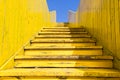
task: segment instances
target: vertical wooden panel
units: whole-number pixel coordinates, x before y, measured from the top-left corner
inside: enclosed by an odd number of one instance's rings
[[[13,55],[14,55],[16,51],[22,47],[33,35],[34,34],[38,32],[42,27],[50,24],[50,16],[48,8],[46,1],[46,0],[14,0],[0,0],[0,67]]]
[[[95,37],[97,38],[98,42],[102,45],[103,45],[106,50],[108,54],[115,56],[115,57],[118,61],[117,60],[116,64],[120,65],[119,61],[120,57],[120,26],[119,28],[120,20],[120,10],[119,12],[120,6],[120,1],[118,0],[81,0],[81,2],[79,8],[78,14],[80,15],[78,20],[78,24],[81,25],[85,26],[90,33]],[[115,66],[118,68],[120,67]]]

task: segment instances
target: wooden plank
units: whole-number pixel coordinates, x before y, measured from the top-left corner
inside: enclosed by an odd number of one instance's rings
[[[68,59],[69,60],[73,59],[71,60],[113,60],[113,57],[111,56],[54,56],[56,55],[52,56],[34,56],[22,55],[18,55],[20,56],[16,56],[15,59],[19,60],[24,59],[28,60],[28,59],[32,60],[30,59],[34,60],[33,59],[37,60],[35,59],[40,60],[44,60],[42,59],[48,60],[52,59],[53,60],[60,60],[58,59],[63,60],[65,59],[66,61]]]
[[[36,59],[32,60],[33,59],[29,60],[23,60],[25,59],[21,60],[17,60],[16,58],[15,63],[15,68],[23,68],[27,67],[25,68],[33,67],[31,68],[35,67],[33,68],[38,67],[44,67],[42,68],[50,67],[48,68],[52,67],[51,68],[55,67],[62,68],[60,67],[66,68],[64,67],[69,68],[69,67],[72,68],[112,68],[113,67],[112,60],[34,60]]]
[[[46,35],[50,34],[54,35],[58,34],[57,35],[65,34],[63,35],[68,34],[70,35],[71,33],[71,35],[76,34],[88,34],[88,32],[40,32],[37,34],[42,35]]]
[[[2,78],[0,78],[0,80],[61,80],[62,79],[62,80],[120,80],[120,78],[94,78],[94,77],[18,77],[18,78],[17,77],[2,77]],[[18,79],[18,78],[20,78]]]
[[[37,46],[44,47],[42,46],[51,47],[55,46],[53,47],[57,46],[56,47],[62,46],[60,47],[64,47],[67,46],[65,47],[70,46],[75,46],[75,47],[79,46],[77,47],[82,46],[95,46],[95,43],[92,42],[92,43],[87,42],[89,43],[43,43],[35,42],[30,44],[32,45],[30,46]]]
[[[45,27],[42,29],[85,29],[82,27]]]
[[[85,32],[85,30],[83,29],[74,29],[76,30],[72,29],[71,30],[69,29],[44,29],[40,31],[43,32]]]
[[[27,46],[26,45],[25,50],[102,50],[103,47],[101,46],[82,46],[76,47],[72,46],[62,47],[55,47],[57,46],[49,47],[37,47],[31,46]]]
[[[103,55],[102,50],[56,50],[52,49],[54,50],[25,50],[25,55],[34,55],[39,56],[37,55],[45,56],[58,55],[56,56],[60,55],[58,56],[65,55],[102,55],[102,53]]]
[[[82,77],[109,77],[113,78],[111,77],[116,77],[120,78],[120,72],[114,69],[82,69],[68,68],[37,68],[33,69],[11,69],[0,71],[0,76],[22,76],[20,77],[24,76],[28,77],[26,76],[40,76],[38,77],[42,76],[41,77],[60,76],[69,76],[73,77],[71,76],[77,77],[75,76],[79,77],[77,76]]]
[[[39,37],[35,37],[36,40],[46,40],[47,39],[52,40],[61,39],[59,40],[63,39],[67,40],[66,39],[72,40],[79,39],[77,40],[84,39],[93,39],[90,37],[80,37],[76,38],[72,37],[45,37],[43,38]]]
[[[91,36],[89,35],[37,35],[34,37],[43,38],[57,38],[55,37],[62,38],[87,38],[85,37],[91,38]]]
[[[56,42],[97,42],[93,39],[91,38],[43,38],[39,39],[41,38],[37,38],[33,40],[30,41],[33,42],[53,42],[51,43]]]

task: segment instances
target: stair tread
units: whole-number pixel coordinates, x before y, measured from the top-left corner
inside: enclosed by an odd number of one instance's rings
[[[63,34],[88,34],[88,32],[40,32],[37,34],[60,34],[58,35]]]
[[[70,29],[83,29],[83,27],[46,27],[42,29],[67,29],[65,28]]]
[[[68,38],[66,37],[70,38],[74,37],[73,38],[86,37],[92,37],[89,35],[36,35],[36,37],[44,38],[45,37],[52,37],[52,38],[56,37],[54,38],[59,37],[63,37]]]
[[[113,60],[113,57],[111,56],[71,56],[73,55],[69,56],[63,56],[65,55],[61,56],[54,56],[56,55],[52,56],[38,56],[32,55],[34,56],[22,55],[18,55],[20,56],[16,56],[15,59],[57,59],[55,60],[60,59],[66,59],[70,60],[68,59],[77,60]]]
[[[120,80],[120,78],[102,78],[88,77],[20,77],[21,80]],[[4,78],[0,78],[0,80],[19,80],[18,77],[2,77]]]
[[[82,69],[78,68],[80,69],[76,68],[35,68],[33,69],[12,69],[4,70],[0,71],[0,76],[44,76],[42,77],[47,76],[69,76],[73,77],[72,76],[76,77],[80,76],[81,77],[120,77],[120,71],[113,69]]]
[[[61,30],[57,29],[43,29],[39,32],[85,32],[85,29],[75,29],[77,30],[73,29],[59,29]]]
[[[49,68],[47,67],[52,68],[108,68],[106,69],[110,68],[113,68],[113,65],[112,60],[31,60],[27,59],[29,60],[25,59],[27,60],[23,59],[21,60],[17,59],[16,61],[15,59],[15,68],[34,68],[32,67],[36,68],[35,67]]]
[[[97,42],[95,40],[91,39],[73,39],[75,40],[71,39],[58,39],[54,40],[53,38],[53,40],[49,39],[43,39],[45,40],[39,39],[41,40],[33,40],[30,42],[40,42],[38,43],[43,42],[52,42],[53,43],[62,42],[66,43],[65,42],[77,43],[77,42],[81,43],[88,42]]]
[[[63,50],[67,50],[65,49],[70,50],[68,49],[72,50],[70,49],[75,50],[95,50],[100,49],[100,50],[104,47],[100,46],[79,46],[81,47],[77,46],[78,47],[72,46],[70,46],[66,47],[68,46],[63,47],[59,46],[60,47],[56,46],[48,46],[50,47],[45,46],[39,47],[41,46],[28,46],[24,48],[27,49],[31,49],[35,50],[39,49],[43,50],[46,49],[51,50],[52,49]]]

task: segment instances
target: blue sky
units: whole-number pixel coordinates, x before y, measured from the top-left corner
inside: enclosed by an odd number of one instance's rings
[[[55,10],[57,11],[57,22],[67,22],[68,20],[68,11],[71,10],[75,11],[79,8],[78,7],[80,0],[47,0],[49,9],[50,11]]]

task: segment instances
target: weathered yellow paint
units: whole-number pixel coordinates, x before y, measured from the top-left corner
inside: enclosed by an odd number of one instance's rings
[[[24,76],[28,77],[32,76],[41,77],[45,76],[46,77],[51,77],[55,76],[57,77],[61,76],[65,77],[63,76],[74,77],[79,77],[77,76],[82,77],[94,77],[92,76],[97,77],[120,77],[120,72],[114,69],[84,69],[70,68],[37,68],[33,69],[12,69],[0,71],[0,75],[3,76],[12,76],[10,77],[14,76],[12,77],[17,76]]]
[[[115,67],[120,69],[120,28],[119,26],[120,22],[119,18],[120,14],[119,7],[120,9],[120,1],[118,0],[81,0],[80,3],[80,5],[77,12],[76,13],[77,18],[75,19],[77,19],[75,23],[77,22],[79,28],[79,26],[84,26],[87,30],[91,34],[97,39],[98,43],[99,44],[103,45],[105,50],[105,53],[111,55],[113,55],[115,58],[115,62],[114,60],[115,66]]]
[[[102,55],[102,50],[73,50],[75,51],[69,50],[26,50],[25,53],[27,55],[38,55],[36,56],[41,55],[45,55],[43,56],[50,55],[48,56],[53,55],[60,55],[58,56],[63,55],[67,55],[65,56],[69,55]],[[83,54],[83,53],[84,53],[85,54]]]
[[[6,69],[8,65],[9,66],[13,65],[13,59],[12,59],[9,61],[10,57],[14,55],[17,50],[21,47],[37,32],[44,26],[51,25],[50,20],[50,15],[46,2],[46,0],[14,0],[0,0],[0,67],[4,64],[8,62],[10,62],[6,67]],[[1,70],[3,68],[2,66]]]
[[[81,43],[66,43],[62,42],[64,43],[31,43],[31,46],[41,46],[39,47],[45,46],[50,47],[54,46],[59,47],[59,46],[63,47],[67,46],[65,47],[69,46],[73,46],[77,47],[82,46],[95,46],[95,43],[91,42]]]
[[[38,67],[40,68],[41,66],[42,68],[49,67],[54,68],[52,67],[59,68],[113,68],[112,60],[43,60],[45,59],[41,60],[36,59],[34,60],[35,59],[31,60],[27,59],[29,60],[22,59],[20,60],[15,60],[15,67],[18,68],[25,68],[26,66],[26,68],[30,67],[28,68],[35,67],[33,68]]]
[[[67,80],[119,80],[119,78],[97,78],[85,77],[86,78],[78,77],[67,77],[68,78],[66,79],[66,77],[2,77],[1,79],[0,77],[0,80],[20,80],[18,79],[25,80],[62,80],[60,79],[64,80],[64,79]]]
[[[113,69],[113,61],[112,63],[113,57],[111,56],[104,56],[103,53],[102,46],[90,45],[89,45],[89,42],[95,43],[95,40],[92,38],[91,37],[82,39],[84,38],[83,37],[90,36],[89,34],[83,34],[79,33],[79,37],[76,33],[74,35],[72,34],[67,34],[55,35],[55,34],[51,36],[50,34],[37,34],[38,37],[38,35],[44,38],[38,39],[34,38],[30,41],[17,53],[15,53],[19,55],[14,55],[11,60],[14,58],[14,68],[3,70],[0,71],[0,79],[5,80],[11,80],[11,79],[15,80],[19,79],[24,80],[32,80],[39,79],[37,80],[43,79],[52,80],[56,79],[61,80],[61,79],[70,80],[77,80],[75,79],[82,80],[87,80],[111,79],[120,79],[120,72],[117,70]],[[74,32],[79,32],[79,28],[75,28],[74,31]],[[53,31],[58,33],[58,27],[56,30],[55,27]],[[72,43],[76,41],[78,43],[71,46],[69,44],[74,44]],[[81,42],[82,44],[86,43],[86,45],[88,45],[90,46],[85,46],[81,46]],[[63,32],[73,32],[73,31],[67,30]],[[37,46],[33,45],[32,44],[32,43],[36,43]],[[40,47],[39,43],[40,41],[42,45]],[[52,30],[53,28],[49,28],[48,30]],[[61,31],[65,30],[62,27]],[[49,45],[44,43],[45,42],[49,43]],[[59,44],[62,42],[64,42],[65,43],[63,44]],[[53,44],[53,42],[58,42],[55,44]],[[64,36],[63,37],[65,38],[58,38],[60,37]],[[78,37],[74,38],[72,38],[76,36]],[[56,38],[57,39],[52,39],[52,38]],[[45,29],[47,28],[43,28],[43,29],[47,30]],[[65,46],[64,44],[68,44]],[[62,45],[64,45],[64,46],[60,46]],[[51,43],[49,42],[52,41]],[[45,44],[46,46],[43,45]],[[53,46],[48,46],[51,45]]]

